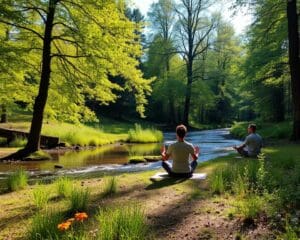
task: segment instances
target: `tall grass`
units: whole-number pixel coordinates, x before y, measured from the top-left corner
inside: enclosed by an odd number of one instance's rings
[[[105,180],[105,183],[103,191],[103,195],[104,197],[113,195],[114,194],[117,192],[117,178],[115,177],[110,177]]]
[[[34,202],[38,209],[42,209],[45,205],[46,206],[49,200],[49,194],[50,192],[45,190],[45,189],[40,186],[37,186],[33,191],[33,198]]]
[[[9,147],[24,147],[27,143],[27,139],[22,137],[17,137],[13,139],[14,140],[9,143]]]
[[[98,146],[111,143],[118,141],[125,141],[127,137],[127,133],[121,134],[112,134],[103,132],[100,128],[96,128],[90,127],[80,124],[75,125],[71,124],[63,123],[51,123],[49,124],[44,124],[43,127],[42,133],[46,135],[56,136],[60,138],[62,141],[67,143],[71,145],[90,146]]]
[[[61,213],[57,213],[52,210],[49,210],[45,212],[39,212],[33,217],[32,222],[28,230],[27,237],[26,239],[33,240],[45,240],[43,239],[56,240],[61,239],[61,232],[58,231],[57,225],[62,221],[63,217]]]
[[[79,189],[74,187],[71,192],[70,195],[69,199],[70,201],[70,206],[69,211],[72,213],[83,211],[85,211],[87,210],[88,202],[90,198],[90,193],[89,189]]]
[[[59,177],[54,183],[56,187],[56,189],[58,196],[63,197],[69,197],[72,191],[73,185],[72,180],[68,178],[63,176],[64,177]]]
[[[135,124],[135,128],[128,131],[128,137],[127,141],[129,142],[140,143],[161,142],[163,139],[163,135],[161,131],[153,129],[147,128],[148,129],[143,129],[140,124]]]
[[[123,240],[134,240],[147,239],[147,234],[148,228],[145,219],[145,215],[141,207],[137,204],[133,204],[128,206],[121,206],[113,208],[100,211],[97,216],[96,216],[99,222],[99,232],[98,234],[99,240],[116,240],[114,239]]]
[[[9,175],[8,179],[7,180],[7,187],[8,191],[16,191],[22,189],[24,189],[27,185],[28,179],[28,175],[26,171],[22,169],[18,169],[17,171]]]

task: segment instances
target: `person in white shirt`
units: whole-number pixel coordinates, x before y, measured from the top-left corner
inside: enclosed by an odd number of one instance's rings
[[[167,171],[170,176],[175,177],[191,177],[193,173],[197,166],[197,161],[200,151],[198,146],[195,147],[190,143],[184,140],[185,136],[187,132],[187,128],[183,125],[178,125],[176,128],[176,133],[177,141],[169,146],[167,150],[164,145],[161,152],[162,158],[162,167]],[[170,158],[174,159],[173,160],[173,165],[172,165],[166,161]],[[193,159],[190,165],[189,161],[189,156]]]

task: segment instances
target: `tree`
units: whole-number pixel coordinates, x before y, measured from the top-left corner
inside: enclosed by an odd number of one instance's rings
[[[291,87],[292,92],[293,112],[293,127],[292,140],[300,140],[300,97],[299,88],[300,70],[300,66],[299,47],[300,49],[299,40],[299,13],[297,13],[299,6],[299,1],[295,0],[286,0],[285,7],[286,14],[286,18],[288,25],[288,41],[289,45],[288,47],[289,59],[288,61],[290,69]],[[265,2],[253,0],[237,0],[235,1],[238,6],[243,5],[250,5],[254,6]],[[269,21],[269,28],[265,29],[268,31],[272,30],[274,26],[276,26],[277,20]],[[282,6],[285,2],[278,0],[272,2],[274,6]],[[267,14],[272,14],[272,10],[268,9]]]
[[[42,51],[40,80],[38,94],[35,100],[33,110],[33,116],[27,145],[16,156],[23,157],[39,149],[39,141],[50,82],[55,82],[50,73],[54,70],[61,73],[64,78],[77,91],[92,98],[108,103],[116,99],[115,90],[123,90],[120,86],[109,81],[108,74],[113,76],[122,75],[127,81],[124,88],[134,91],[137,104],[137,111],[143,114],[146,101],[145,97],[150,91],[150,81],[143,80],[141,71],[135,69],[139,62],[135,59],[141,52],[140,46],[136,40],[135,25],[125,18],[123,8],[113,0],[100,1],[92,0],[88,2],[80,0],[75,1],[63,0],[50,0],[46,1],[38,0],[30,1],[20,0],[16,1],[6,0],[0,0],[0,23],[11,26],[17,31],[26,31],[28,37],[38,42],[37,49]]]
[[[209,45],[208,39],[209,35],[215,27],[215,23],[214,19],[209,19],[205,14],[207,11],[207,9],[210,5],[210,1],[202,0],[181,0],[179,5],[176,7],[176,11],[178,19],[176,31],[176,36],[177,40],[176,42],[177,52],[181,55],[185,62],[186,66],[186,77],[187,81],[185,93],[185,98],[183,118],[183,123],[189,126],[189,118],[190,106],[192,90],[192,84],[199,76],[196,75],[194,69],[194,62],[201,54],[205,52]]]
[[[174,79],[170,71],[171,58],[175,54],[174,50],[173,37],[173,30],[176,19],[174,9],[174,0],[160,0],[156,3],[153,3],[148,14],[149,19],[151,28],[153,32],[152,37],[152,42],[149,49],[148,56],[149,59],[148,64],[156,57],[157,58],[155,63],[153,66],[160,70],[158,74],[155,75],[158,77],[157,85],[167,85],[171,86]],[[168,108],[167,117],[169,124],[174,124],[176,121],[176,117],[175,100],[174,95],[171,90],[164,92],[167,98],[163,100],[168,103]],[[164,81],[166,83],[161,83],[160,81]],[[154,69],[153,73],[156,71]],[[156,66],[160,66],[159,68]]]

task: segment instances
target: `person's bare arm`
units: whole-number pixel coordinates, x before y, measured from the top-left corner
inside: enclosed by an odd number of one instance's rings
[[[200,149],[197,145],[195,148],[194,146],[194,153],[192,154],[191,155],[194,161],[196,161],[197,160],[200,153]]]
[[[233,148],[237,150],[239,150],[243,149],[246,145],[245,143],[239,146],[234,146]]]
[[[163,145],[162,149],[161,147],[161,152],[162,160],[164,161],[168,160],[170,156],[166,151],[165,145]]]

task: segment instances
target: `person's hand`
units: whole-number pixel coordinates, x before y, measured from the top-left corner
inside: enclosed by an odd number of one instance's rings
[[[166,151],[166,148],[164,144],[161,148],[161,155],[165,155]]]
[[[199,146],[195,146],[197,147],[194,147],[194,151],[196,156],[198,156],[200,154],[200,150]]]

